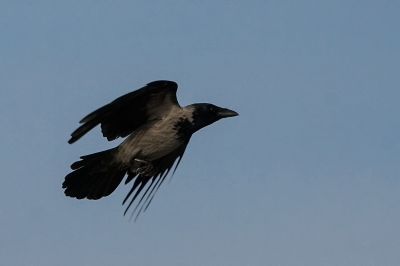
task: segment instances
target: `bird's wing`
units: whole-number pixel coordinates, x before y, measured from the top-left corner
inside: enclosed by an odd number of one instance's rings
[[[172,152],[165,156],[152,162],[154,170],[150,175],[141,175],[143,174],[136,175],[136,173],[129,173],[125,183],[126,184],[134,179],[133,185],[129,192],[124,199],[123,204],[125,204],[131,196],[134,191],[135,193],[130,200],[125,210],[124,215],[128,212],[129,209],[136,200],[138,200],[134,209],[132,213],[132,218],[136,213],[136,219],[140,213],[145,211],[150,204],[156,192],[165,179],[168,174],[172,168],[176,160],[178,160],[173,171],[173,174],[178,166],[182,158],[187,145],[189,140],[188,140],[178,148]],[[146,188],[143,193],[141,193],[145,187]],[[140,200],[137,198],[141,194]]]
[[[174,106],[179,106],[176,96],[177,87],[177,83],[171,81],[162,80],[149,83],[144,87],[120,97],[106,105],[89,114],[80,121],[82,125],[73,132],[68,142],[72,144],[100,123],[103,135],[109,140],[113,140],[119,137],[125,137],[134,131],[139,127],[149,121],[160,119],[164,113]]]

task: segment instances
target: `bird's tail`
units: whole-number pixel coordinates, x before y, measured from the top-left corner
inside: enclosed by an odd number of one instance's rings
[[[65,190],[65,195],[79,199],[87,198],[96,200],[109,195],[115,190],[122,180],[127,170],[123,165],[115,160],[115,156],[116,148],[115,148],[88,155],[82,156],[80,161],[74,162],[71,166],[72,172],[66,176],[62,186]]]

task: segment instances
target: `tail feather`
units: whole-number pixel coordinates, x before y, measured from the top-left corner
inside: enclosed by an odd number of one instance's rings
[[[80,161],[74,162],[71,166],[72,172],[66,176],[63,185],[65,195],[79,199],[87,198],[90,199],[98,199],[110,195],[118,186],[121,182],[127,170],[122,164],[115,161],[114,158],[115,148],[108,150],[84,156],[82,156]]]

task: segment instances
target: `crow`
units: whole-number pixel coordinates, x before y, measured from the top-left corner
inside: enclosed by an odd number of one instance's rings
[[[122,137],[126,137],[120,145],[111,149],[83,156],[71,165],[72,172],[67,175],[62,185],[65,195],[74,198],[96,200],[109,195],[116,189],[126,175],[125,185],[133,181],[132,187],[124,199],[123,204],[127,203],[124,216],[134,202],[136,206],[132,213],[136,213],[136,217],[148,207],[159,187],[175,164],[174,173],[181,160],[192,134],[222,118],[237,116],[237,112],[207,103],[197,103],[182,107],[178,103],[176,95],[178,84],[172,81],[160,80],[154,81],[139,89],[124,95],[84,117],[80,122],[81,126],[72,133],[68,143],[72,144],[96,126],[100,124],[102,133],[109,141]]]

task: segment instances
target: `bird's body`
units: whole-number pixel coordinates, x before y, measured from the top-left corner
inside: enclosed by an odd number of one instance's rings
[[[190,123],[192,119],[187,109],[178,107],[174,107],[162,119],[154,122],[149,125],[147,125],[137,133],[129,135],[119,146],[117,156],[122,161],[129,161],[136,157],[143,160],[153,161],[162,157],[168,154],[177,148],[185,144],[187,141],[177,134],[176,126],[182,121],[186,121]]]
[[[77,198],[99,199],[112,193],[127,173],[126,184],[134,180],[133,185],[123,203],[130,199],[125,213],[140,194],[134,213],[137,209],[137,215],[148,207],[155,193],[177,160],[175,170],[193,133],[206,126],[224,117],[237,116],[236,112],[210,104],[193,104],[182,108],[178,103],[176,97],[177,83],[170,81],[155,81],[140,89],[122,96],[93,112],[81,120],[82,125],[72,133],[69,143],[73,143],[93,128],[100,124],[104,136],[109,140],[129,136],[117,147],[112,149],[81,157],[81,160],[76,162],[71,165],[72,172],[66,176],[63,186],[66,195]],[[132,198],[129,197],[135,192]]]

